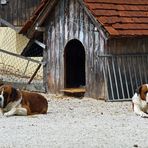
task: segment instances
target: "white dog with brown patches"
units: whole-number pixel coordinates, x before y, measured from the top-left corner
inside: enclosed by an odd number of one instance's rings
[[[28,115],[41,114],[46,114],[47,112],[48,107],[48,103],[46,99],[46,98],[41,95],[40,94],[26,91],[21,91],[15,88],[10,85],[2,85],[0,88],[0,107],[2,112],[0,113],[3,114],[4,112],[4,116],[20,115],[24,116]]]
[[[148,117],[148,84],[144,84],[140,86],[137,90],[137,91],[132,98],[133,108],[134,111],[136,115],[138,115],[142,117]]]

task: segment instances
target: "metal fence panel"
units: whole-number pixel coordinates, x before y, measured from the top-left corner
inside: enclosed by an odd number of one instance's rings
[[[102,55],[98,57],[103,60],[104,66],[104,74],[107,86],[108,97],[108,101],[113,101],[130,100],[138,86],[140,85],[148,82],[148,71],[147,67],[148,63],[148,54],[130,54],[126,55]]]
[[[39,54],[38,48],[35,47],[37,46],[33,46],[29,48],[28,49],[27,57],[21,55],[26,48],[30,42],[30,40],[25,36],[17,32],[18,30],[11,24],[6,21],[7,20],[0,19],[0,23],[1,23],[6,27],[0,27],[0,33],[1,31],[0,38],[0,79],[5,83],[13,84],[13,85],[22,89],[27,89],[33,91],[45,91],[45,89],[43,85],[43,67],[44,63],[42,61],[43,58],[41,54]],[[32,53],[32,49],[34,49],[33,54]],[[43,52],[43,50],[40,51]]]
[[[5,83],[12,84],[22,89],[27,89],[33,91],[45,91],[43,85],[43,63],[40,61],[22,56],[21,56],[17,54],[13,53],[0,49],[0,79]],[[34,77],[32,82],[30,81],[32,77],[37,69],[38,69],[38,71],[36,72],[35,77]],[[40,65],[40,68],[39,69],[38,68]]]

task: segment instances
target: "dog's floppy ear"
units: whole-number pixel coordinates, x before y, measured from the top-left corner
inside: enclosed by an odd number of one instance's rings
[[[17,98],[18,94],[18,92],[16,88],[12,87],[10,97],[11,98],[14,100]]]
[[[136,89],[136,93],[141,94],[142,86],[140,86]]]

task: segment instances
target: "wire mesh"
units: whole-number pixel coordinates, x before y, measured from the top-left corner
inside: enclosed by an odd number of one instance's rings
[[[8,53],[6,53],[1,50],[0,51],[0,77],[3,81],[5,83],[12,83],[16,85],[18,85],[22,88],[29,88],[29,89],[38,91],[41,90],[43,91],[43,66],[41,66],[35,77],[34,77],[32,82],[30,86],[27,85],[31,78],[34,73],[39,65],[41,64],[40,62],[35,60],[35,61],[28,58],[23,58],[16,55],[12,55]]]
[[[34,48],[30,46],[26,48],[30,42],[30,40],[26,37],[21,34],[19,34],[14,30],[8,27],[0,27],[0,79],[2,79],[4,83],[11,83],[20,87],[21,88],[25,88],[31,90],[40,91],[44,91],[43,82],[43,69],[42,56],[38,54],[38,48]],[[26,49],[27,55],[29,57],[22,56],[21,54],[23,53],[24,49]],[[37,73],[34,72],[38,69]],[[31,82],[30,79],[34,79]],[[34,50],[33,51],[33,52],[30,51]],[[40,67],[39,69],[37,68]],[[31,77],[34,76],[36,77]]]

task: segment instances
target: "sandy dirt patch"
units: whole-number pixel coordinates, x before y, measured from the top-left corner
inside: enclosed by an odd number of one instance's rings
[[[134,147],[147,148],[148,146],[148,118],[141,118],[135,115],[132,111],[131,102],[114,102],[114,103],[95,100],[96,99],[86,98],[81,99],[73,98],[64,98],[49,96],[47,96],[49,104],[48,115],[39,115],[24,117],[19,116],[7,117],[0,117],[0,148],[130,148]]]

